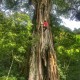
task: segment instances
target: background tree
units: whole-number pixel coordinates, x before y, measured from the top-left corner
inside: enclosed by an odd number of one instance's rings
[[[29,17],[30,16],[28,16],[25,14],[16,13],[13,15],[8,17],[2,13],[0,13],[0,79],[3,80],[8,80],[6,79],[14,80],[18,79],[20,80],[24,80],[24,77],[22,76],[26,75],[26,68],[28,67],[24,67],[27,65],[28,59],[28,52],[27,52],[29,47],[31,44],[31,39],[30,41],[31,33],[31,21]],[[25,63],[27,64],[24,64]]]

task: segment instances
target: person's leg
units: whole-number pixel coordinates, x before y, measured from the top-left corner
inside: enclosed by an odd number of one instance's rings
[[[45,31],[47,28],[48,27],[43,27],[43,31]]]
[[[47,28],[48,27],[45,27],[45,31]]]

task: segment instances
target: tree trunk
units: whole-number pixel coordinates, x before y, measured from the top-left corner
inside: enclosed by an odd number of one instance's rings
[[[51,31],[50,26],[48,26],[48,27],[44,32],[43,27],[43,25],[42,24],[45,19],[48,21],[49,24],[50,19],[49,21],[49,16],[51,5],[51,0],[37,0],[39,1],[35,3],[35,13],[37,25],[36,26],[37,32],[36,30],[35,35],[37,34],[39,37],[39,41],[35,42],[37,43],[32,47],[32,54],[30,58],[30,67],[29,76],[28,80],[59,80],[58,77],[57,65],[56,60],[56,55],[53,47],[53,43]]]

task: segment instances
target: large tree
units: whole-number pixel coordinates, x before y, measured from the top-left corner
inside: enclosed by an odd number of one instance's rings
[[[38,38],[35,44],[32,45],[31,51],[31,55],[29,54],[27,55],[30,55],[30,59],[29,64],[30,62],[29,71],[29,76],[28,80],[58,80],[59,78],[58,76],[57,63],[56,55],[54,49],[53,40],[51,31],[50,20],[50,13],[52,5],[52,1],[55,2],[53,3],[57,5],[53,6],[57,9],[55,10],[62,13],[70,9],[72,5],[75,0],[71,1],[72,0],[66,0],[66,3],[65,0],[33,0],[29,0],[30,2],[29,4],[31,5],[31,1],[32,1],[32,4],[33,2],[35,8],[33,20],[33,28],[35,28],[34,32],[33,33],[34,38],[36,36],[38,36]],[[16,9],[15,8],[17,7],[13,8],[14,5],[18,5],[19,8],[20,4],[19,6],[18,3],[19,0],[5,0],[7,4],[8,8]],[[43,30],[43,23],[45,19],[46,19],[49,24],[48,28],[44,31]],[[67,3],[68,1],[72,2],[68,4],[70,5],[68,7]],[[22,3],[22,0],[20,0],[21,1]]]
[[[37,28],[36,29],[34,32],[34,35],[33,36],[37,34],[38,37],[39,35],[38,39],[39,38],[35,45],[32,46],[32,53],[30,59],[30,67],[29,76],[28,80],[59,80],[57,66],[56,56],[53,45],[53,41],[50,25],[50,18],[49,14],[50,16],[51,4],[51,0],[33,0],[33,1],[35,8],[35,12],[33,20],[37,19],[36,20],[36,27],[35,25],[32,26]],[[43,28],[43,23],[45,19],[46,19],[49,24],[48,28],[44,31]],[[34,24],[35,24],[34,22],[33,25]]]

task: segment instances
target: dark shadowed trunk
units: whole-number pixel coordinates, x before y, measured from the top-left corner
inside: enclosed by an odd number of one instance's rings
[[[32,48],[32,54],[30,58],[30,67],[29,76],[28,80],[58,80],[58,73],[57,69],[56,56],[53,46],[52,34],[51,33],[50,24],[48,27],[44,32],[43,25],[43,23],[45,19],[49,22],[47,23],[51,23],[48,21],[50,21],[49,19],[49,15],[51,7],[51,0],[36,0],[34,1],[35,5],[35,10],[36,24],[37,22],[36,28],[36,32],[35,30],[34,35],[38,34],[36,35],[39,36],[39,42],[38,40]]]

